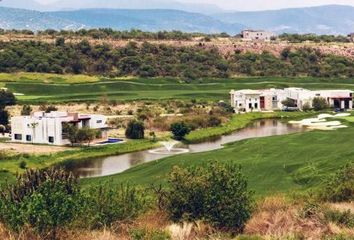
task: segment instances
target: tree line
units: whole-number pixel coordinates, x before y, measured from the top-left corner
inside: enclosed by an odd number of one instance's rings
[[[20,30],[12,29],[10,30],[0,29],[0,34],[3,35],[7,34],[30,35],[44,36],[55,37],[90,37],[94,39],[102,39],[109,38],[117,40],[137,39],[152,40],[192,40],[192,38],[199,37],[215,38],[220,37],[231,37],[226,33],[211,34],[199,33],[189,33],[175,30],[173,31],[167,31],[149,32],[136,29],[126,30],[121,31],[108,28],[99,28],[97,29],[82,29],[74,31],[75,30],[59,30],[49,29],[35,32],[30,30]]]
[[[262,76],[302,76],[325,77],[354,77],[354,61],[347,57],[325,54],[313,48],[303,48],[295,49],[285,48],[278,57],[266,51],[260,54],[236,50],[231,56],[224,56],[215,48],[206,48],[201,44],[195,46],[183,47],[170,46],[165,44],[153,44],[146,42],[139,44],[135,42],[130,42],[124,47],[115,48],[107,44],[92,45],[86,39],[78,43],[66,43],[64,38],[60,37],[53,43],[49,43],[34,41],[22,41],[0,42],[0,72],[14,72],[18,71],[51,73],[96,74],[113,77],[118,76],[162,77],[166,76],[193,79],[205,77],[213,77],[222,78],[235,75]]]

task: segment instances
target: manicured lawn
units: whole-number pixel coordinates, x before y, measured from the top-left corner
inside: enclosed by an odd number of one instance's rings
[[[18,96],[19,101],[23,103],[51,102],[93,101],[99,99],[103,95],[107,95],[109,99],[120,100],[150,100],[173,99],[201,99],[217,101],[220,100],[229,100],[228,92],[232,89],[243,89],[247,88],[254,89],[278,87],[281,88],[294,86],[312,89],[354,89],[354,79],[291,78],[271,77],[236,78],[222,79],[202,79],[189,81],[187,82],[180,79],[170,78],[152,78],[148,79],[140,78],[107,78],[96,76],[74,75],[66,75],[30,73],[26,73],[8,74],[4,73],[0,75],[0,84],[14,92],[24,94],[23,96]]]
[[[277,192],[290,192],[298,190],[303,190],[318,186],[322,179],[350,161],[354,161],[354,150],[353,146],[354,126],[349,123],[350,127],[345,129],[341,129],[334,131],[317,131],[288,135],[246,140],[228,145],[223,149],[209,152],[179,155],[161,160],[140,165],[120,174],[102,178],[86,179],[81,182],[85,185],[97,184],[102,182],[109,181],[113,184],[124,182],[129,182],[133,184],[148,186],[151,184],[165,184],[167,175],[175,165],[186,166],[204,164],[208,161],[223,161],[241,165],[245,174],[248,178],[250,187],[259,195],[273,194]]]

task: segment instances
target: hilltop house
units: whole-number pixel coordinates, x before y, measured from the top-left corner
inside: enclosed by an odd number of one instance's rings
[[[250,41],[260,40],[261,41],[269,41],[276,36],[274,33],[262,30],[243,30],[241,33],[243,40]]]
[[[341,109],[353,109],[353,91],[349,90],[321,90],[313,91],[301,88],[286,88],[284,89],[276,89],[254,90],[241,90],[237,91],[233,90],[230,92],[231,98],[231,104],[235,111],[236,112],[269,111],[282,109],[284,107],[282,103],[284,100],[289,99],[293,100],[296,107],[302,109],[305,104],[312,108],[312,102],[314,98],[319,97],[324,98],[330,107]]]
[[[72,113],[53,111],[49,113],[37,112],[30,116],[17,116],[11,118],[12,142],[43,144],[60,145],[66,145],[70,143],[66,134],[63,130],[64,124],[71,124],[76,126],[79,128],[88,127],[88,128],[100,130],[102,138],[107,138],[107,132],[106,117],[102,115],[87,115],[76,113]]]

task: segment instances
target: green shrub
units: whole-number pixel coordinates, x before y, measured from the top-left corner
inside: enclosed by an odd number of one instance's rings
[[[144,139],[144,132],[145,128],[143,122],[137,121],[135,120],[133,120],[129,122],[127,128],[125,132],[125,136],[129,139]]]
[[[0,202],[1,221],[14,231],[20,231],[23,227],[28,226],[41,235],[51,236],[50,239],[55,239],[57,230],[70,224],[80,212],[80,194],[76,179],[72,175],[60,170],[49,170],[45,171],[31,170],[27,170],[24,174],[18,177],[16,183],[2,191]]]
[[[171,239],[171,236],[166,231],[158,230],[148,230],[144,228],[140,229],[132,229],[130,232],[130,236],[132,240],[167,240]]]
[[[149,207],[149,197],[142,191],[128,185],[113,186],[108,184],[106,185],[100,186],[88,189],[85,193],[85,199],[84,204],[85,214],[81,220],[79,220],[80,225],[87,225],[88,228],[98,228],[106,226],[110,226],[117,221],[123,221],[132,220],[138,216]]]
[[[349,164],[342,168],[334,174],[325,179],[324,183],[321,187],[319,191],[319,196],[322,200],[327,201],[337,202],[350,201],[354,201],[354,164]]]
[[[173,135],[174,139],[179,140],[183,140],[186,135],[191,131],[189,127],[183,122],[177,122],[172,124],[171,123],[170,129]]]
[[[26,169],[27,167],[27,165],[26,161],[22,161],[19,163],[19,167],[22,169]]]
[[[321,97],[316,97],[315,99],[314,97],[312,104],[315,111],[320,111],[325,109],[328,108],[328,103],[327,105],[326,99],[325,99]]]
[[[171,173],[169,179],[170,189],[167,193],[167,204],[166,208],[172,220],[176,222],[187,220],[188,221],[203,220],[211,224],[215,227],[240,233],[243,229],[246,221],[250,218],[253,204],[252,198],[252,194],[248,189],[247,182],[238,166],[223,164],[210,163],[203,167],[191,167],[186,169],[175,167]]]

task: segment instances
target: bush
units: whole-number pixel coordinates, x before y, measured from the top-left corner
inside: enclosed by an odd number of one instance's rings
[[[236,232],[241,232],[246,222],[250,217],[253,204],[252,197],[252,193],[248,190],[247,181],[241,172],[239,167],[232,165],[211,163],[204,167],[192,167],[185,169],[175,167],[171,173],[169,179],[170,189],[167,193],[167,204],[166,208],[172,220],[176,222],[187,220],[187,221],[204,220],[210,223],[215,227]]]
[[[26,169],[27,167],[27,165],[26,161],[22,161],[19,163],[19,167],[22,169]]]
[[[118,221],[123,221],[132,220],[137,217],[141,213],[145,211],[149,205],[149,200],[146,193],[128,185],[120,185],[115,187],[109,184],[89,189],[85,194],[85,214],[79,222],[83,224],[87,224],[89,228],[96,228],[109,226]]]
[[[145,131],[144,123],[139,121],[133,120],[129,122],[127,128],[125,132],[125,136],[129,139],[144,139],[144,129]]]
[[[325,218],[329,221],[336,223],[338,225],[343,226],[349,228],[354,228],[354,214],[349,210],[342,212],[334,210],[327,210],[325,213]]]
[[[286,98],[288,99],[284,100],[280,103],[283,103],[281,104],[287,107],[296,107],[296,104],[294,100],[292,99]]]
[[[320,97],[316,97],[315,99],[314,97],[312,104],[315,111],[320,111],[325,109],[328,108],[328,103],[327,105],[326,99]]]
[[[22,117],[23,116],[27,116],[31,115],[32,109],[30,105],[23,105],[21,112]]]
[[[165,231],[159,230],[149,230],[145,228],[140,229],[140,228],[138,229],[132,229],[130,232],[130,236],[132,240],[167,240],[171,239],[171,237],[169,233]]]
[[[311,107],[309,103],[305,103],[302,108],[302,110],[306,112],[306,111],[310,111],[311,109]]]
[[[171,124],[170,129],[173,135],[174,139],[179,140],[183,140],[186,135],[191,131],[189,127],[183,122],[179,122]]]
[[[339,202],[348,201],[354,201],[354,164],[349,164],[344,167],[331,176],[326,179],[320,189],[319,194],[320,198],[325,201]]]
[[[72,175],[60,170],[49,170],[45,171],[31,170],[27,170],[24,174],[18,177],[15,184],[2,191],[0,201],[1,221],[10,228],[16,231],[20,231],[23,227],[28,226],[41,235],[51,236],[50,239],[55,239],[57,230],[66,226],[71,223],[79,213],[81,208],[79,202],[80,194],[76,179]]]

